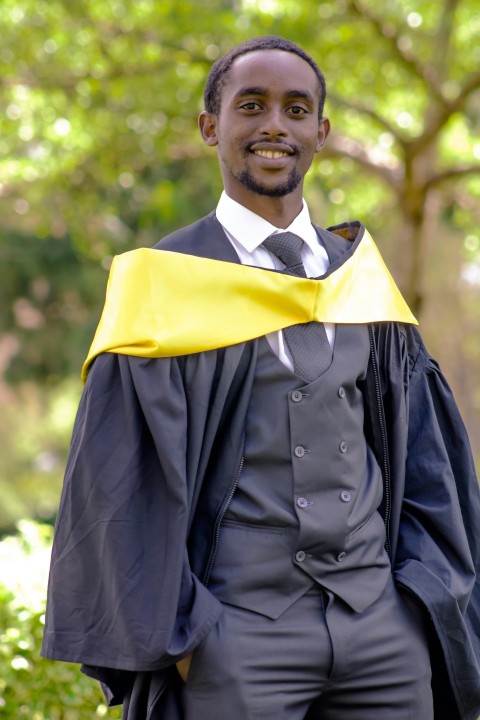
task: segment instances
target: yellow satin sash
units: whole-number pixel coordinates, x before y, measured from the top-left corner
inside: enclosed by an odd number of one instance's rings
[[[296,324],[313,320],[334,323],[367,323],[381,321],[398,321],[413,324],[417,323],[389,273],[371,236],[366,231],[354,253],[332,274],[321,280],[302,278],[243,265],[153,249],[137,249],[115,257],[111,268],[103,313],[82,371],[82,380],[86,380],[90,363],[99,353],[108,352],[155,358],[182,355],[233,345]]]

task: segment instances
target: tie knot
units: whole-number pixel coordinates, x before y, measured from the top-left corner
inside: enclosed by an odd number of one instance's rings
[[[264,247],[279,259],[285,266],[284,272],[305,277],[306,274],[301,257],[301,252],[304,242],[300,237],[293,233],[289,232],[284,232],[271,235],[262,243]]]

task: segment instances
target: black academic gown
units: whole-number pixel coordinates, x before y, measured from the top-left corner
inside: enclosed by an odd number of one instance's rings
[[[182,714],[175,662],[193,650],[218,619],[222,607],[202,582],[214,544],[215,522],[233,484],[242,451],[244,425],[254,373],[257,344],[256,340],[217,350],[177,358],[149,359],[106,353],[95,359],[82,397],[74,429],[54,540],[42,654],[48,658],[83,663],[85,672],[100,680],[111,704],[124,701],[124,718],[131,720],[181,720]],[[381,509],[386,523],[393,577],[425,606],[425,619],[432,632],[435,720],[475,720],[480,712],[480,591],[477,574],[480,569],[480,495],[465,429],[450,391],[434,360],[429,356],[415,328],[394,323],[380,323],[370,328],[371,360],[365,388],[366,434],[384,474],[384,498]],[[161,248],[235,262],[239,261],[213,214],[163,240]],[[324,232],[322,236],[334,269],[353,248],[350,242]],[[339,231],[346,235],[360,228],[346,224]]]

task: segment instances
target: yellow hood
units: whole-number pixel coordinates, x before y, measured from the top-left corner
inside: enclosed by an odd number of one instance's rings
[[[103,313],[82,371],[82,380],[86,380],[90,364],[99,353],[108,352],[155,358],[182,355],[233,345],[299,323],[313,321],[351,324],[392,321],[417,324],[381,257],[370,235],[365,232],[355,251],[336,271],[319,280],[292,276],[273,271],[167,251],[148,249],[138,249],[117,256],[112,263]]]

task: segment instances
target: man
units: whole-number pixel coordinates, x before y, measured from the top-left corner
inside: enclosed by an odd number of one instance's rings
[[[448,387],[413,326],[415,322],[362,226],[352,222],[328,231],[312,226],[302,194],[304,176],[328,137],[329,121],[322,115],[326,84],[315,62],[293,43],[269,35],[246,42],[218,61],[208,77],[199,125],[205,143],[217,149],[225,189],[215,213],[161,241],[158,250],[139,250],[119,257],[112,271],[104,314],[84,370],[88,377],[73,436],[53,551],[43,655],[84,664],[84,671],[100,680],[111,703],[122,702],[127,720],[254,720],[372,720],[475,719],[480,711],[478,559],[479,494],[466,434]]]

